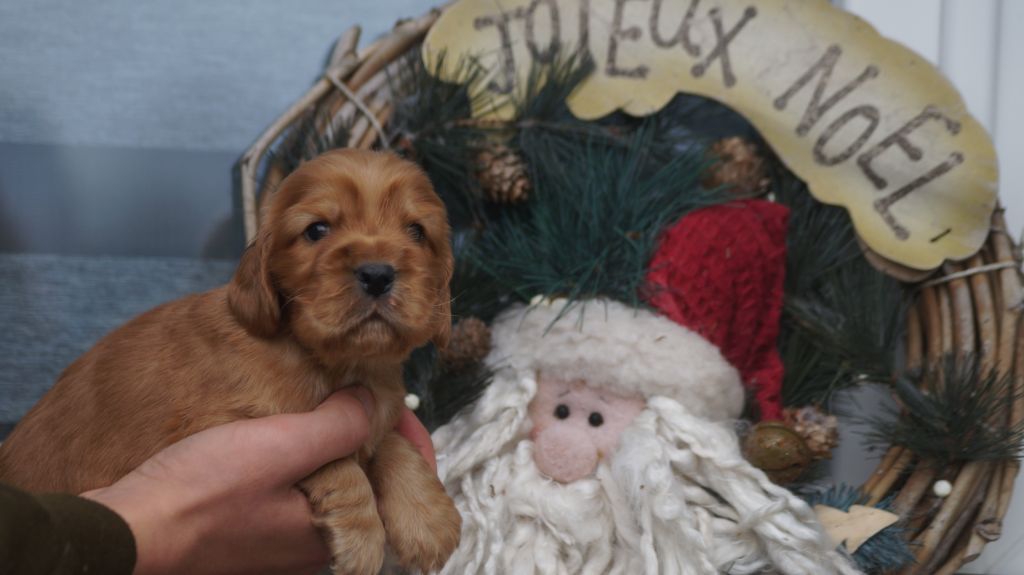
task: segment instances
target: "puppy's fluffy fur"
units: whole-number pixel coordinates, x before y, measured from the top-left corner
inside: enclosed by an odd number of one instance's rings
[[[0,448],[0,479],[29,490],[79,492],[111,484],[170,443],[206,428],[239,419],[310,410],[335,390],[358,382],[371,390],[377,399],[371,439],[358,455],[329,464],[301,483],[332,552],[336,574],[377,573],[388,541],[404,565],[429,571],[440,567],[458,544],[461,519],[441,485],[414,447],[393,431],[404,396],[400,365],[410,351],[432,339],[443,346],[450,332],[449,282],[453,266],[445,210],[424,174],[416,166],[390,155],[347,149],[328,153],[300,167],[284,181],[267,207],[258,237],[245,253],[229,285],[157,307],[110,334],[68,368],[50,392],[28,414]],[[397,271],[388,295],[375,299],[363,291],[354,270],[365,263],[387,263]],[[328,226],[321,240],[305,231],[318,222]]]

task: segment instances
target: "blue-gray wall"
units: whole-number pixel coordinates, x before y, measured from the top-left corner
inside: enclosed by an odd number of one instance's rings
[[[363,44],[390,29],[397,18],[424,14],[434,3],[427,0],[304,0],[300,2],[253,0],[1,0],[0,5],[0,252],[232,257],[243,247],[241,225],[231,179],[231,165],[257,136],[319,76],[324,59],[338,35],[354,23],[363,26]]]

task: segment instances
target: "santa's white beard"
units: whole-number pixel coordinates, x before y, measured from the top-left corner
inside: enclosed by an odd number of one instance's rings
[[[623,434],[619,448],[610,459],[600,463],[594,477],[564,485],[545,478],[535,467],[525,410],[536,384],[527,377],[498,397],[490,390],[472,412],[464,414],[434,435],[440,453],[439,472],[463,517],[462,542],[441,573],[449,575],[492,574],[692,574],[781,572],[787,574],[856,573],[847,560],[837,554],[818,526],[809,507],[790,493],[774,484],[741,457],[735,435],[728,426],[693,417],[675,400],[657,397],[649,399],[648,407]]]
[[[457,503],[463,515],[463,540],[455,557],[449,560],[443,573],[560,574],[580,573],[593,574],[610,573],[633,574],[642,572],[641,560],[635,551],[624,547],[625,538],[619,534],[608,495],[598,479],[586,479],[564,485],[543,477],[533,463],[533,443],[525,439],[511,452],[501,455],[487,471],[463,479]]]

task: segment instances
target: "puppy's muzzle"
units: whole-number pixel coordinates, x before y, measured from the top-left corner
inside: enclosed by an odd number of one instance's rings
[[[393,286],[395,277],[395,268],[389,264],[383,263],[370,263],[359,266],[355,271],[356,277],[363,291],[368,295],[374,298],[379,298],[388,294],[391,290]]]

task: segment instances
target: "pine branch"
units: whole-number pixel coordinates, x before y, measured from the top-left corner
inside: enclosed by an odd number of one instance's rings
[[[482,147],[486,137],[486,131],[468,122],[474,108],[481,105],[484,95],[470,96],[467,85],[477,82],[483,75],[482,69],[470,59],[460,60],[455,66],[455,75],[460,81],[453,83],[444,82],[427,70],[420,55],[420,47],[416,45],[398,61],[396,69],[389,71],[389,84],[395,111],[388,127],[389,139],[395,148],[408,154],[426,171],[439,195],[447,206],[450,220],[455,228],[471,226],[483,218],[483,202],[473,171],[475,153]],[[444,53],[437,58],[437,68],[444,67],[447,57]]]
[[[532,200],[518,209],[508,209],[483,233],[470,254],[476,265],[521,301],[536,295],[557,296],[575,300],[601,296],[639,305],[638,293],[648,263],[662,231],[689,210],[723,200],[720,194],[704,191],[697,183],[704,154],[679,155],[661,166],[649,160],[651,130],[642,128],[625,146],[610,144],[604,138],[568,141],[539,140],[527,154],[535,189]]]
[[[773,185],[778,202],[790,208],[789,233],[787,239],[787,260],[786,293],[795,296],[805,295],[817,288],[824,277],[842,267],[862,258],[862,253],[857,243],[856,235],[847,213],[843,208],[822,204],[811,195],[805,183],[780,166]]]
[[[784,407],[800,407],[808,405],[817,405],[829,412],[835,412],[832,400],[835,394],[848,386],[850,375],[842,368],[843,364],[842,359],[815,343],[808,333],[796,327],[784,325],[780,342],[780,353],[785,368],[783,380],[782,396]]]
[[[457,413],[477,400],[491,382],[493,374],[485,365],[479,363],[467,370],[456,372],[448,371],[441,367],[435,348],[431,345],[416,349],[404,365],[405,384],[410,391],[420,397],[420,407],[415,412],[427,429],[432,432],[452,419]]]
[[[477,235],[474,231],[456,232],[453,244],[453,250],[455,261],[455,268],[450,286],[452,297],[452,309],[453,321],[468,317],[476,317],[488,323],[502,310],[513,302],[509,295],[493,277],[485,272],[469,254],[472,243]]]
[[[977,460],[1020,459],[1024,437],[1024,424],[1008,426],[1006,421],[996,421],[992,418],[1022,397],[1022,393],[1013,387],[1011,374],[1001,375],[993,369],[983,373],[977,357],[958,359],[950,356],[943,359],[940,365],[930,366],[921,376],[900,378],[893,388],[901,405],[886,407],[882,415],[863,419],[872,427],[865,437],[875,446],[901,445],[923,458],[944,465],[952,463]]]
[[[303,163],[329,150],[346,147],[350,138],[351,122],[336,122],[324,111],[310,111],[304,115],[299,123],[282,137],[269,153],[270,162],[279,164],[285,174],[290,173]]]
[[[808,336],[808,340],[829,356],[842,360],[839,369],[852,377],[851,384],[863,381],[887,383],[892,381],[895,370],[895,352],[902,338],[908,304],[905,293],[897,281],[875,270],[861,258],[833,271],[820,279],[817,289],[807,294],[787,297],[785,303],[785,313],[789,321]]]
[[[534,65],[527,76],[527,80],[514,96],[512,104],[516,110],[515,117],[517,121],[538,121],[559,124],[577,125],[584,128],[593,124],[578,119],[569,111],[566,101],[579,86],[585,80],[592,74],[595,66],[592,60],[587,57],[585,52],[571,52],[569,53],[556,53],[551,64]]]
[[[906,314],[911,301],[900,282],[871,267],[864,258],[848,215],[843,209],[822,204],[811,196],[805,184],[780,167],[775,179],[776,199],[791,209],[787,242],[787,267],[781,345],[786,371],[783,387],[783,403],[787,406],[818,404],[829,410],[835,393],[866,381],[890,384],[896,371],[895,356],[904,331]]]

